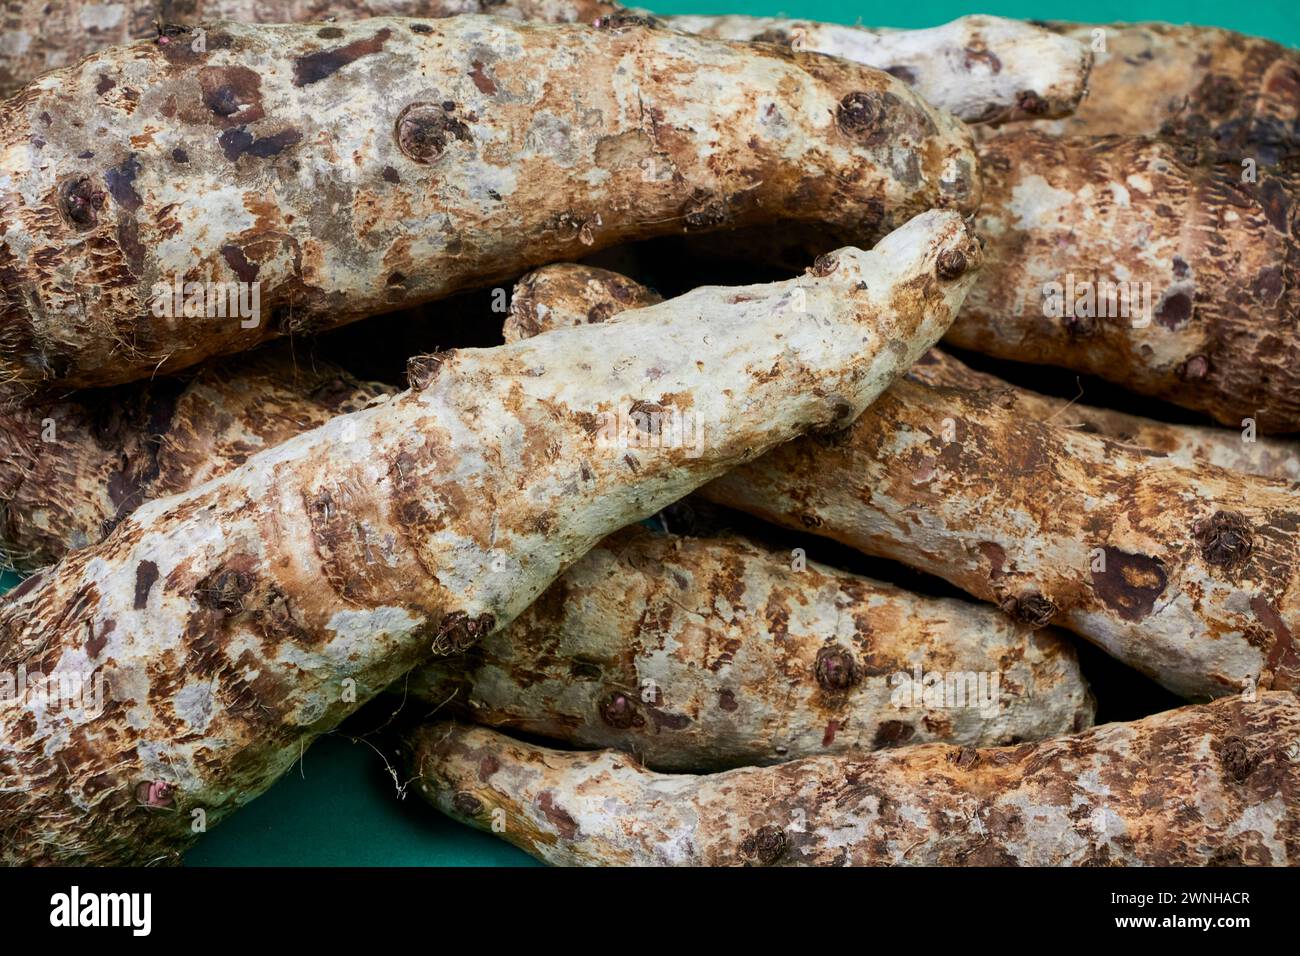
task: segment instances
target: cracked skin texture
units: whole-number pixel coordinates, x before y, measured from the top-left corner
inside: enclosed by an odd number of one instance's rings
[[[703,289],[603,325],[568,330],[499,348],[448,352],[423,367],[422,386],[299,435],[189,492],[149,502],[128,515],[111,535],[22,583],[0,603],[0,665],[49,675],[102,669],[108,688],[102,711],[13,707],[0,714],[0,771],[15,784],[0,795],[0,859],[10,863],[174,862],[192,838],[191,812],[203,808],[210,826],[266,789],[312,741],[424,658],[456,652],[514,619],[569,565],[611,531],[648,516],[706,481],[809,428],[843,426],[911,365],[951,322],[979,264],[980,248],[957,213],[926,212],[867,252],[840,250],[832,273],[742,289]],[[588,426],[592,416],[645,399],[684,394],[712,430],[702,454],[599,448]],[[938,279],[937,265],[960,252],[972,268],[958,279]],[[787,320],[797,285],[806,321]],[[165,785],[165,805],[141,801]]]
[[[607,538],[570,569],[515,622],[460,658],[430,663],[393,688],[481,724],[527,732],[578,747],[618,747],[654,769],[693,772],[775,763],[823,753],[847,753],[935,741],[977,746],[1036,740],[1092,725],[1093,705],[1070,642],[1057,632],[1031,630],[988,606],[923,596],[811,562],[793,571],[789,555],[768,550],[737,537],[694,540],[629,528]],[[997,703],[985,711],[975,704],[973,683],[969,706],[894,706],[900,671],[911,677],[917,664],[927,672],[999,673]]]
[[[1002,404],[999,396],[902,380],[839,436],[795,441],[701,489],[707,499],[928,571],[1030,623],[1063,625],[1176,692],[1191,698],[1221,697],[1247,686],[1300,687],[1300,576],[1300,511],[1289,485],[1207,466],[1185,469],[1103,438],[1054,427]],[[1217,514],[1234,516],[1220,529]]]
[[[1243,158],[1253,158],[1261,166],[1300,156],[1300,52],[1272,41],[1214,27],[1154,23],[1084,24],[1053,22],[1041,24],[1092,48],[1095,29],[1105,30],[1106,51],[1095,51],[1088,94],[1071,117],[1037,122],[1037,126],[1052,134],[1165,136],[1197,140],[1212,157],[1239,167]]]
[[[202,53],[184,32],[109,50],[37,80],[0,106],[0,161],[9,174],[0,193],[0,382],[17,397],[54,382],[77,387],[120,383],[251,347],[275,335],[336,325],[507,278],[535,265],[650,236],[794,221],[825,221],[866,243],[928,208],[973,212],[979,201],[971,134],[957,119],[927,106],[907,85],[880,71],[818,55],[703,39],[637,25],[604,29],[465,16],[423,21],[383,18],[329,26],[205,24]],[[152,314],[153,288],[183,282],[259,282],[262,315],[253,329],[234,319],[177,322]]]
[[[134,383],[49,404],[0,411],[0,544],[12,565],[27,571],[55,563],[69,550],[99,542],[129,513],[146,501],[183,491],[244,463],[252,455],[326,422],[336,415],[356,411],[396,390],[379,383],[358,381],[343,370],[316,360],[295,361],[290,348],[274,345],[239,358],[201,366],[191,378]]]
[[[1200,866],[1211,865],[1294,866],[1300,858],[1300,703],[1289,692],[1270,692],[1253,701],[1231,698],[1016,747],[979,749],[931,744],[859,756],[815,757],[771,767],[738,769],[706,776],[658,775],[617,751],[562,752],[520,742],[484,728],[444,723],[422,727],[408,742],[419,792],[443,813],[488,831],[504,810],[504,839],[546,862],[563,865],[659,865]]]
[[[1061,623],[1178,693],[1194,698],[1222,696],[1249,685],[1300,687],[1300,576],[1300,517],[1294,492],[1282,481],[1228,471],[1204,461],[1183,462],[1201,447],[1195,431],[1147,422],[1143,434],[1170,437],[1183,449],[1178,455],[1157,455],[1133,446],[1131,435],[1095,435],[1056,425],[1071,422],[1058,403],[974,372],[934,348],[845,431],[798,439],[704,487],[702,496],[792,528],[827,536],[872,555],[895,559],[935,575],[1031,624]],[[542,330],[587,322],[580,309],[555,309]],[[587,266],[555,266],[549,273],[571,272],[570,284],[579,284]],[[1247,463],[1268,468],[1268,450],[1282,448],[1275,442]],[[1078,419],[1116,425],[1107,415]],[[1226,455],[1220,438],[1208,451]]]
[[[1035,393],[969,367],[938,347],[927,351],[909,371],[907,377],[925,384],[986,392],[1002,405],[1043,422],[1111,439],[1130,448],[1162,456],[1172,463],[1191,468],[1201,464],[1284,481],[1300,481],[1300,445],[1290,440],[1256,436],[1255,441],[1244,441],[1241,432],[1219,428],[1171,424],[1105,408],[1093,407]],[[556,263],[527,274],[517,283],[504,332],[508,342],[553,329],[606,320],[655,294],[616,272],[576,263]]]
[[[1060,366],[1100,376],[1139,392],[1207,413],[1223,424],[1241,428],[1243,418],[1254,418],[1261,434],[1300,431],[1300,159],[1257,170],[1256,183],[1243,183],[1240,164],[1190,165],[1183,144],[1131,138],[1056,139],[1035,130],[1003,134],[980,145],[985,201],[976,223],[988,244],[988,268],[946,341],[957,346],[1019,361]],[[1077,283],[1150,283],[1150,324],[1135,329],[1130,317],[1080,318],[1044,315],[1044,284],[1064,283],[1069,272]]]

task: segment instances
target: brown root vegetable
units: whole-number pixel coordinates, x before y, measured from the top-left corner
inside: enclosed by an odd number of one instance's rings
[[[1247,686],[1300,688],[1300,507],[1289,485],[1206,466],[1183,468],[1101,438],[1055,427],[1024,413],[1004,396],[923,385],[901,380],[847,431],[833,438],[793,442],[703,488],[706,498],[924,570],[1001,607],[1026,624],[1060,623],[1183,696],[1200,699],[1234,693]]]
[[[0,796],[0,858],[9,863],[173,860],[193,837],[197,818],[209,826],[268,787],[312,741],[423,658],[460,651],[515,618],[570,564],[611,531],[649,515],[710,478],[805,430],[843,427],[943,333],[969,286],[981,251],[958,213],[936,211],[921,215],[866,253],[847,248],[816,275],[747,289],[706,289],[627,315],[618,323],[567,330],[499,348],[442,353],[415,361],[416,388],[307,432],[188,492],[147,503],[125,518],[103,543],[79,550],[17,587],[0,606],[0,663],[49,676],[106,673],[107,691],[100,707],[10,706],[0,716],[0,768],[9,784]],[[698,452],[665,439],[633,443],[626,431],[603,432],[602,419],[652,405],[689,414],[709,431]],[[970,266],[960,277],[944,266],[959,256]]]
[[[912,30],[876,29],[813,21],[739,15],[723,16],[680,15],[663,18],[672,29],[723,39],[773,42],[797,50],[824,53],[885,70],[914,86],[926,100],[972,123],[989,123],[1063,116],[1075,111],[1084,96],[1093,55],[1083,43],[1029,23],[994,16],[965,16],[933,28]]]
[[[254,454],[397,391],[374,382],[360,382],[337,367],[315,360],[296,361],[289,347],[274,347],[204,368],[187,381],[162,379],[51,403],[0,411],[0,548],[13,566],[27,571],[59,561],[67,551],[101,541],[125,516],[146,501],[184,491],[241,464]]]
[[[11,94],[29,81],[47,71],[71,65],[83,57],[112,46],[157,36],[160,25],[193,26],[209,21],[228,20],[246,23],[302,23],[334,19],[351,20],[382,16],[437,17],[476,13],[550,22],[588,22],[618,8],[595,0],[509,0],[500,4],[487,0],[178,0],[61,0],[53,5],[45,0],[9,0],[4,7],[4,33],[0,40],[0,98]]]
[[[487,729],[444,723],[422,727],[409,742],[418,791],[443,813],[493,833],[542,860],[561,865],[1024,865],[1295,866],[1300,860],[1300,704],[1291,693],[1274,692],[1252,700],[1232,698],[1015,747],[980,749],[933,744],[857,756],[829,756],[702,776],[665,775],[648,771],[617,751],[561,752],[523,743]]]
[[[634,25],[601,29],[463,16],[424,21],[383,18],[328,26],[211,24],[100,53],[40,79],[0,105],[0,345],[0,380],[19,395],[52,381],[74,386],[112,384],[184,367],[209,356],[244,350],[276,335],[333,326],[493,282],[535,265],[648,236],[794,220],[824,220],[865,240],[931,207],[973,211],[979,194],[969,130],[888,74],[832,58],[704,39]]]
[[[1019,361],[1062,366],[1097,375],[1136,391],[1205,412],[1224,424],[1241,428],[1249,417],[1261,433],[1300,431],[1300,161],[1259,169],[1256,182],[1243,182],[1241,169],[1235,165],[1190,166],[1180,145],[1143,139],[1058,139],[1031,130],[1004,134],[980,145],[985,200],[977,223],[988,244],[988,268],[946,340],[958,346]]]
[[[1300,154],[1300,52],[1269,40],[1213,27],[1157,23],[1082,24],[1058,22],[1043,24],[1088,46],[1095,58],[1087,95],[1072,117],[1040,124],[1049,132],[1068,135],[1103,135],[1170,136],[1197,141],[1215,157],[1240,167],[1244,159],[1266,166]]]
[[[1016,624],[995,609],[956,600],[917,596],[895,587],[759,547],[741,538],[691,539],[632,529],[607,538],[570,569],[511,626],[489,637],[463,658],[429,663],[393,688],[488,726],[511,728],[571,744],[625,750],[653,769],[695,772],[935,741],[981,746],[1036,740],[1092,725],[1093,705],[1070,642],[1059,635]]]
[[[908,372],[908,377],[925,384],[984,392],[1003,405],[1042,422],[1111,439],[1132,449],[1156,454],[1179,466],[1194,467],[1202,464],[1283,481],[1300,481],[1300,446],[1294,441],[1256,436],[1252,431],[1172,424],[1042,395],[1010,384],[992,375],[978,372],[937,347],[926,352]],[[516,285],[505,330],[508,342],[550,330],[605,320],[654,296],[649,289],[614,272],[577,263],[553,264],[524,276]]]
[[[1063,116],[1076,108],[1084,93],[1092,55],[1083,44],[1037,25],[995,17],[969,16],[932,29],[883,31],[833,24],[742,16],[681,16],[662,18],[596,0],[216,0],[192,0],[182,5],[127,0],[116,17],[98,11],[106,5],[70,0],[53,16],[44,0],[18,0],[8,22],[12,32],[8,43],[0,45],[0,96],[13,91],[34,76],[112,44],[155,35],[155,17],[170,24],[193,26],[205,20],[282,23],[392,15],[430,18],[477,13],[541,22],[625,25],[632,22],[662,24],[683,32],[732,40],[775,42],[802,51],[833,55],[884,70],[915,86],[928,102],[971,123]]]
[[[1300,445],[1292,440],[1256,436],[1250,428],[1241,430],[1169,423],[1040,394],[1011,385],[995,376],[975,371],[940,348],[930,349],[909,372],[909,377],[926,384],[986,392],[996,400],[1034,418],[1056,426],[1111,439],[1134,450],[1156,454],[1181,467],[1194,468],[1203,463],[1230,471],[1288,482],[1300,482]]]

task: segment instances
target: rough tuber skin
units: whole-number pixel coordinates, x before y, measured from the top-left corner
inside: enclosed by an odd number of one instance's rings
[[[944,578],[976,597],[995,603],[1024,623],[1063,625],[1182,696],[1198,699],[1236,693],[1249,686],[1300,688],[1300,533],[1300,509],[1289,485],[1210,467],[1182,468],[1102,438],[1055,427],[1002,404],[996,395],[900,381],[849,429],[834,438],[793,442],[703,488],[701,494],[716,502],[843,542],[869,554],[895,559]]]
[[[1300,445],[1292,440],[1249,435],[1244,431],[1207,426],[1173,424],[1048,396],[1013,386],[995,376],[975,371],[938,347],[925,353],[907,376],[925,384],[984,391],[1007,407],[1056,426],[1096,435],[1157,456],[1181,467],[1194,468],[1204,464],[1239,473],[1290,482],[1300,482]]]
[[[1028,129],[996,137],[980,145],[985,200],[977,223],[988,244],[988,268],[946,340],[958,346],[1021,361],[1062,366],[1098,375],[1137,391],[1206,412],[1222,423],[1239,428],[1250,417],[1260,432],[1300,431],[1300,283],[1300,160],[1258,170],[1256,182],[1243,182],[1241,168],[1231,164],[1193,165],[1181,144],[1141,139],[1059,139]],[[1101,298],[1102,283],[1117,293],[1113,302]]]
[[[790,221],[827,221],[866,241],[932,207],[972,212],[979,200],[970,130],[886,73],[832,58],[697,38],[632,24],[604,29],[460,16],[426,21],[383,18],[335,25],[243,25],[225,22],[106,51],[38,79],[0,106],[0,345],[0,381],[18,395],[46,384],[108,385],[180,368],[290,332],[329,327],[510,277],[534,265],[649,236]],[[257,316],[171,318],[157,293],[178,283],[243,283],[260,294]]]
[[[104,669],[109,687],[102,710],[11,707],[0,714],[0,769],[12,784],[0,797],[0,861],[91,864],[174,860],[192,838],[196,811],[211,825],[268,787],[313,740],[424,658],[465,650],[521,613],[560,573],[608,533],[657,511],[707,480],[810,428],[842,428],[941,335],[957,311],[979,263],[980,249],[958,213],[934,211],[919,216],[870,251],[838,250],[831,270],[783,283],[737,289],[702,289],[604,325],[565,330],[499,348],[442,353],[417,363],[416,388],[298,436],[189,492],[146,503],[124,519],[113,534],[22,583],[0,605],[0,662],[50,676]],[[600,416],[647,401],[688,411],[711,430],[698,455],[679,447],[623,448],[603,442],[593,427]],[[939,263],[961,254],[972,267],[959,278],[940,278]]]
[[[130,512],[148,500],[184,491],[244,463],[252,455],[326,422],[336,415],[356,411],[397,390],[379,383],[359,381],[338,367],[314,359],[296,360],[290,347],[276,345],[239,358],[201,367],[192,378],[135,383],[47,404],[0,411],[0,547],[11,566],[27,571],[57,562],[67,551],[99,542]]]
[[[914,30],[874,29],[813,21],[739,15],[721,16],[681,15],[663,18],[670,27],[693,34],[731,40],[765,41],[804,51],[824,53],[885,70],[913,85],[926,100],[970,123],[996,123],[1064,116],[1076,111],[1087,89],[1093,54],[1083,43],[1026,22],[984,15],[965,16],[940,26]]]
[[[1248,686],[1300,688],[1300,509],[1290,485],[1201,463],[1185,468],[1127,444],[1055,425],[1052,415],[1041,417],[1044,398],[961,371],[937,372],[923,360],[848,428],[838,433],[798,439],[702,488],[703,497],[789,527],[829,537],[872,555],[891,558],[936,575],[1032,625],[1062,624],[1185,697],[1205,698],[1234,693]],[[556,308],[551,317],[556,326],[582,323],[581,310]],[[1156,434],[1175,427],[1151,425]]]
[[[992,375],[977,372],[943,350],[929,349],[908,372],[908,377],[922,383],[984,392],[1003,406],[1038,421],[1111,439],[1132,449],[1158,455],[1170,463],[1193,468],[1202,464],[1283,481],[1300,481],[1300,445],[1290,440],[1255,436],[1251,442],[1243,431],[1168,423],[1046,396],[1012,385]],[[504,333],[508,342],[554,329],[608,320],[624,310],[657,298],[652,291],[616,272],[576,263],[557,263],[529,273],[516,284]]]
[[[484,728],[442,723],[423,727],[409,740],[419,793],[448,816],[495,833],[543,861],[564,865],[633,865],[1201,866],[1214,865],[1293,866],[1300,862],[1300,758],[1300,704],[1291,693],[1273,691],[1252,701],[1230,698],[1040,742],[985,750],[934,743],[865,755],[815,757],[780,765],[699,776],[653,774],[619,751],[561,752],[521,742]]]
[[[1048,132],[1069,135],[1110,135],[1165,136],[1196,141],[1213,157],[1239,167],[1247,158],[1261,167],[1300,155],[1300,52],[1272,41],[1214,27],[1157,23],[1082,24],[1054,22],[1042,25],[1087,45],[1095,57],[1088,93],[1073,116],[1040,124]]]
[[[1085,91],[1092,55],[1084,44],[1036,25],[997,17],[969,16],[935,28],[914,31],[874,30],[833,24],[742,16],[660,16],[594,0],[254,0],[194,0],[169,4],[126,1],[124,15],[103,26],[84,27],[100,4],[74,0],[61,4],[63,16],[51,15],[47,2],[19,0],[11,42],[0,50],[0,97],[12,92],[34,76],[110,45],[155,35],[155,20],[192,27],[205,20],[284,23],[394,15],[429,18],[478,13],[532,21],[593,24],[605,28],[637,22],[660,25],[691,34],[734,40],[772,42],[806,52],[825,53],[885,70],[916,87],[929,103],[973,123],[1062,116],[1076,109]]]
[[[395,689],[482,724],[519,730],[576,746],[621,748],[654,769],[697,772],[934,741],[980,746],[1035,740],[1091,726],[1094,708],[1069,640],[1015,623],[992,607],[924,596],[811,562],[800,563],[737,537],[708,540],[657,534],[640,527],[611,535],[573,566],[515,622],[463,656],[425,664]]]

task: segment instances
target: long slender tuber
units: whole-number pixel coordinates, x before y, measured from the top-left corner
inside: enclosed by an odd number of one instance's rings
[[[313,740],[425,657],[463,650],[516,617],[566,568],[607,533],[651,514],[705,481],[806,430],[844,427],[943,333],[970,284],[981,250],[958,213],[934,211],[919,216],[868,252],[840,250],[835,269],[768,286],[702,289],[604,325],[565,330],[499,348],[441,353],[415,362],[415,388],[291,439],[192,491],[147,503],[125,518],[109,538],[28,579],[0,604],[0,663],[59,678],[104,669],[109,688],[99,709],[50,707],[40,701],[0,713],[0,766],[10,784],[0,796],[0,859],[9,862],[131,862],[174,859],[192,838],[196,818],[211,825],[268,787]],[[625,448],[601,438],[600,420],[650,404],[688,414],[709,430],[698,452],[668,443]]]
[[[1290,440],[1257,436],[1250,431],[1165,423],[1138,416],[1046,396],[1011,385],[993,375],[977,372],[940,348],[928,350],[908,372],[908,377],[928,385],[947,386],[983,392],[999,403],[1035,420],[1111,439],[1130,448],[1162,456],[1167,462],[1187,467],[1209,464],[1219,468],[1285,481],[1300,481],[1300,444]],[[504,329],[506,341],[513,341],[553,329],[603,321],[656,297],[649,289],[613,271],[581,264],[556,263],[523,276],[516,285]]]
[[[1179,694],[1195,698],[1219,696],[1250,686],[1300,688],[1300,507],[1288,484],[1200,464],[1192,469],[1100,437],[1060,427],[1035,415],[1042,398],[1017,390],[926,386],[927,365],[921,362],[847,429],[835,435],[798,439],[702,488],[704,497],[787,526],[827,536],[870,554],[892,558],[945,579],[976,597],[998,604],[1025,624],[1061,623]],[[582,322],[579,309],[553,311],[557,325]]]
[[[493,832],[540,859],[557,864],[638,865],[1028,865],[1295,866],[1300,857],[1300,704],[1290,692],[1272,692],[1251,701],[1232,698],[1015,747],[981,749],[932,744],[860,756],[816,757],[771,767],[739,769],[706,776],[663,775],[645,770],[619,751],[561,752],[519,742],[491,730],[445,723],[420,728],[409,740],[418,789],[435,807],[455,818]]]
[[[1025,129],[980,144],[985,199],[977,226],[988,242],[988,268],[946,340],[956,345],[1010,359],[1063,366],[1099,375],[1134,390],[1206,412],[1224,424],[1240,427],[1248,417],[1262,433],[1300,431],[1300,282],[1300,160],[1260,169],[1248,182],[1238,164],[1190,165],[1180,144],[1140,139],[1060,139]]]
[[[604,29],[460,16],[426,21],[381,18],[331,26],[210,24],[194,30],[106,51],[41,78],[0,106],[0,382],[17,395],[54,381],[74,386],[114,384],[250,347],[275,335],[336,325],[515,275],[531,266],[658,233],[823,219],[865,241],[931,207],[973,211],[979,199],[974,156],[967,128],[885,73],[831,58],[697,38],[635,25]]]
[[[697,16],[657,17],[596,0],[220,0],[195,0],[163,10],[160,2],[127,2],[119,17],[95,16],[91,9],[101,5],[72,0],[63,6],[62,16],[52,16],[44,0],[19,0],[17,11],[10,14],[11,39],[0,47],[0,97],[37,75],[112,44],[155,35],[155,18],[173,25],[194,26],[205,20],[275,23],[394,15],[431,18],[477,13],[544,22],[608,25],[635,21],[661,24],[686,33],[735,40],[759,40],[840,57],[890,72],[917,88],[928,102],[969,122],[999,122],[1009,119],[1063,116],[1076,108],[1084,93],[1092,55],[1084,44],[1037,25],[995,17],[970,16],[928,30],[876,31],[833,24],[738,16],[707,17]]]
[[[934,741],[980,746],[1036,740],[1092,725],[1093,705],[1069,640],[1014,623],[995,609],[956,600],[917,596],[895,587],[761,548],[741,538],[690,539],[634,529],[611,536],[571,568],[515,622],[463,656],[425,664],[395,689],[490,726],[511,728],[575,745],[625,749],[654,769],[696,772]]]

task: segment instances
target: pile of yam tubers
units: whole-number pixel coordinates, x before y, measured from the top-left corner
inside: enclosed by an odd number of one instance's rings
[[[1020,22],[978,15],[913,32],[752,17],[661,16],[596,0],[198,0],[166,3],[16,0],[0,11],[0,547],[24,580],[0,601],[0,859],[9,864],[175,864],[198,836],[258,795],[368,701],[384,711],[401,789],[550,863],[614,865],[1300,865],[1300,51],[1215,28]]]

